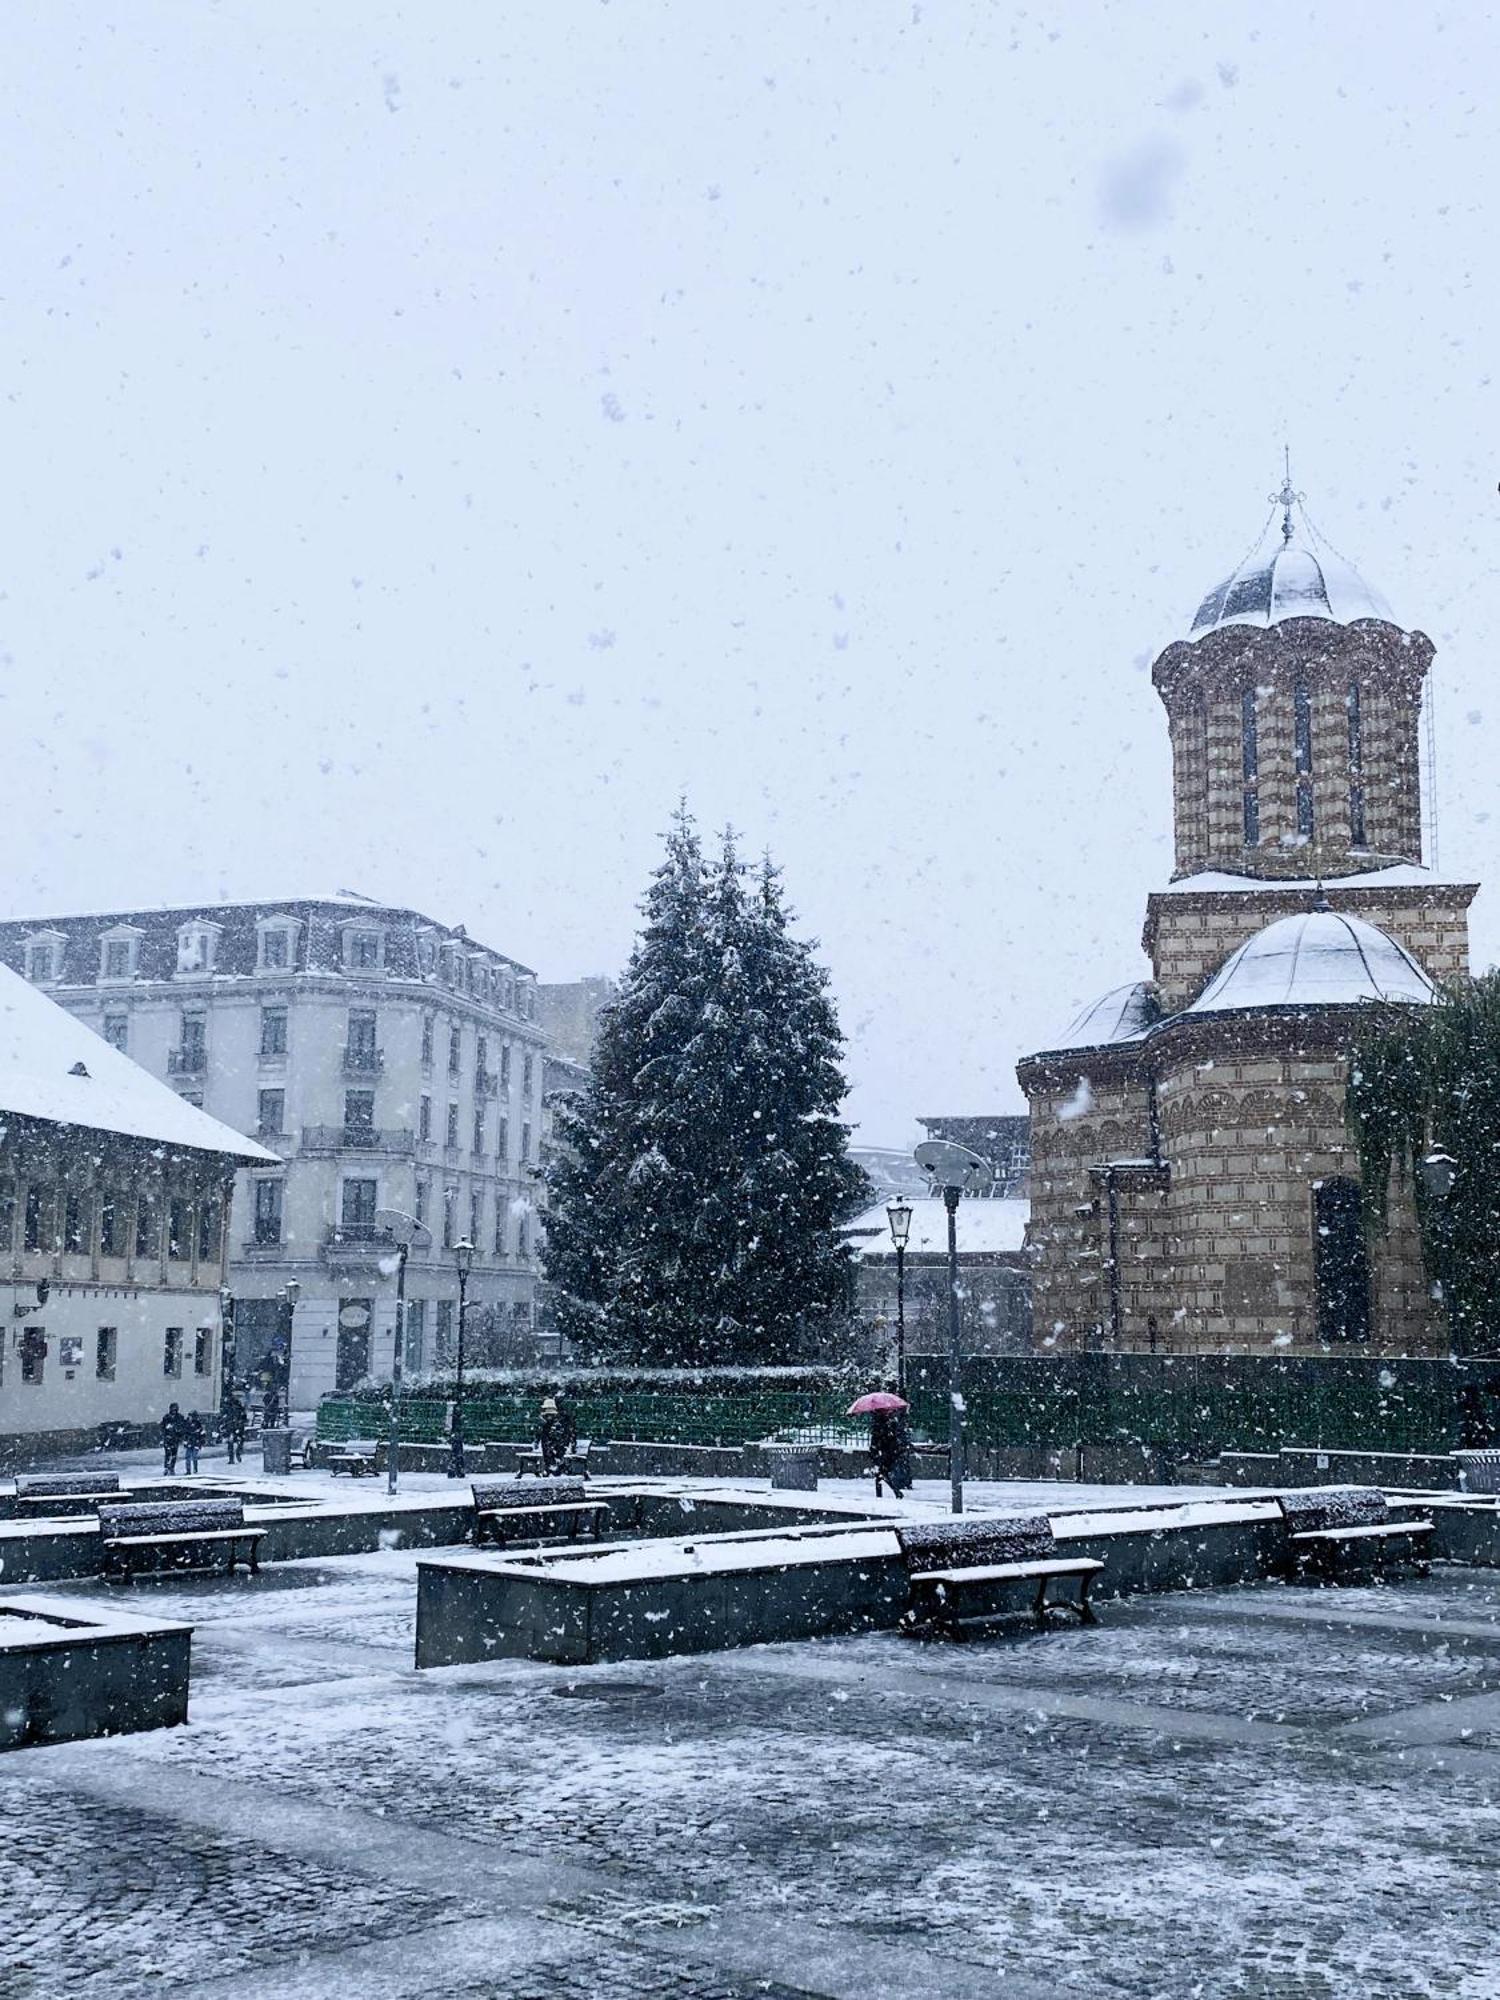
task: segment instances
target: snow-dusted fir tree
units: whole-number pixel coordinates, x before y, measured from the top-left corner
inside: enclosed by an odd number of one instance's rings
[[[717,868],[707,871],[689,818],[680,812],[646,902],[646,921],[617,1002],[602,1018],[591,1087],[566,1116],[561,1136],[571,1153],[553,1170],[546,1258],[564,1332],[600,1357],[695,1365],[782,1360],[809,1350],[847,1308],[849,1255],[836,1234],[865,1194],[864,1177],[847,1157],[848,1130],[837,1116],[844,1091],[837,1018],[811,947],[791,936],[776,872],[768,862],[749,886],[728,836]]]

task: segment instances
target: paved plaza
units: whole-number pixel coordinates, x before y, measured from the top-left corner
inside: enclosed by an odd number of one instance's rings
[[[120,1601],[195,1624],[192,1720],[184,1730],[11,1753],[0,1764],[7,1860],[0,1890],[4,2000],[173,1993],[255,2000],[351,1992],[375,2000],[453,1991],[474,2000],[868,2000],[1060,1995],[1392,2000],[1500,1995],[1493,1931],[1495,1856],[1500,1849],[1500,1575],[1451,1568],[1400,1586],[1331,1592],[1273,1586],[1106,1603],[1101,1626],[941,1647],[879,1635],[580,1671],[511,1662],[417,1674],[411,1668],[415,1558],[395,1549],[243,1576],[59,1587],[58,1594]]]

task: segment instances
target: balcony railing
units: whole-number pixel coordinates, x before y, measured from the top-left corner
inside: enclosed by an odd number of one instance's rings
[[[498,1087],[498,1078],[495,1072],[482,1069],[476,1071],[474,1086],[476,1096],[488,1097],[496,1095]]]
[[[343,1069],[346,1074],[362,1076],[376,1074],[383,1070],[384,1058],[382,1050],[363,1046],[347,1045],[343,1052]]]
[[[311,1125],[302,1127],[301,1150],[303,1154],[332,1153],[345,1151],[374,1152],[409,1157],[415,1153],[415,1137],[410,1131],[346,1125],[340,1126]]]
[[[168,1074],[200,1074],[206,1070],[206,1047],[186,1046],[169,1050],[167,1064]]]
[[[324,1261],[333,1265],[370,1266],[391,1255],[397,1247],[389,1232],[374,1224],[342,1223],[330,1229],[324,1239],[322,1249]]]

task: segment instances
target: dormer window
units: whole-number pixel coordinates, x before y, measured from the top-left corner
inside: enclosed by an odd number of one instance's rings
[[[211,973],[214,969],[221,926],[205,921],[199,921],[181,926],[178,931],[177,972],[179,976],[191,976]]]
[[[102,981],[131,981],[138,975],[139,949],[142,932],[130,926],[117,926],[101,934],[99,976]]]
[[[53,931],[38,932],[25,943],[27,980],[37,984],[53,983],[61,978],[65,940],[61,933]]]
[[[270,972],[291,970],[295,960],[296,924],[284,918],[261,919],[257,924],[258,943],[257,964],[259,970]]]
[[[349,969],[359,971],[376,971],[383,964],[383,937],[380,932],[362,928],[349,928],[344,933],[344,962]]]

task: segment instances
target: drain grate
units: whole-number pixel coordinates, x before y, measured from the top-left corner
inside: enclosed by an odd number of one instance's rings
[[[569,1683],[552,1689],[552,1693],[561,1698],[606,1701],[635,1701],[662,1695],[665,1691],[663,1684],[612,1680]]]

